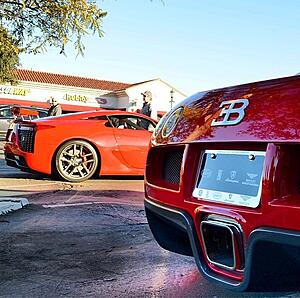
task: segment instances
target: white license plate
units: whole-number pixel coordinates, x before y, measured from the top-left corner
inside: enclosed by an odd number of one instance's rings
[[[193,192],[193,196],[198,199],[254,208],[258,207],[260,203],[262,179],[263,168],[265,156],[265,151],[249,151],[227,150],[206,150],[202,158],[199,175],[196,185]]]

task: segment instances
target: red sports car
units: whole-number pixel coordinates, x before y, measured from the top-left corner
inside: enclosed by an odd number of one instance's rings
[[[199,269],[209,279],[232,289],[240,290],[269,288],[279,290],[299,289],[300,263],[300,76],[290,77],[253,83],[203,92],[191,96],[175,107],[159,122],[153,135],[147,161],[145,180],[145,208],[150,227],[158,243],[165,249],[182,254],[194,256]]]
[[[65,180],[73,182],[82,182],[95,174],[100,175],[144,175],[146,158],[149,146],[150,137],[156,125],[154,120],[146,116],[139,114],[121,111],[110,111],[106,110],[77,113],[54,117],[50,117],[33,121],[21,121],[16,124],[4,147],[5,157],[7,165],[26,170],[55,175]]]

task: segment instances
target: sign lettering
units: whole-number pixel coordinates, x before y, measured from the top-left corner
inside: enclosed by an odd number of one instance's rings
[[[65,94],[63,98],[68,101],[77,101],[86,103],[87,101],[87,97],[82,95],[78,95],[74,94],[76,95]]]
[[[6,86],[2,86],[1,88],[0,86],[0,94],[5,94],[14,95],[25,96],[27,95],[32,91],[29,89],[14,87]]]

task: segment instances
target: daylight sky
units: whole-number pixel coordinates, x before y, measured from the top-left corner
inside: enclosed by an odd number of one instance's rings
[[[85,41],[86,49],[84,57],[77,57],[69,46],[67,56],[60,55],[58,49],[49,49],[46,54],[20,56],[22,68],[131,83],[147,80],[159,77],[184,93],[188,96],[199,91],[254,81],[292,75],[300,72],[300,0],[151,0],[105,0],[97,2],[108,14],[103,23],[105,35],[101,40],[95,36],[88,37]]]

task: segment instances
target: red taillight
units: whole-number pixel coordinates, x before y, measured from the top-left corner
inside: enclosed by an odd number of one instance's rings
[[[32,122],[27,121],[29,122],[22,121],[24,122],[21,122],[17,123],[17,127],[15,128],[19,129],[32,130],[36,127],[36,124]]]

